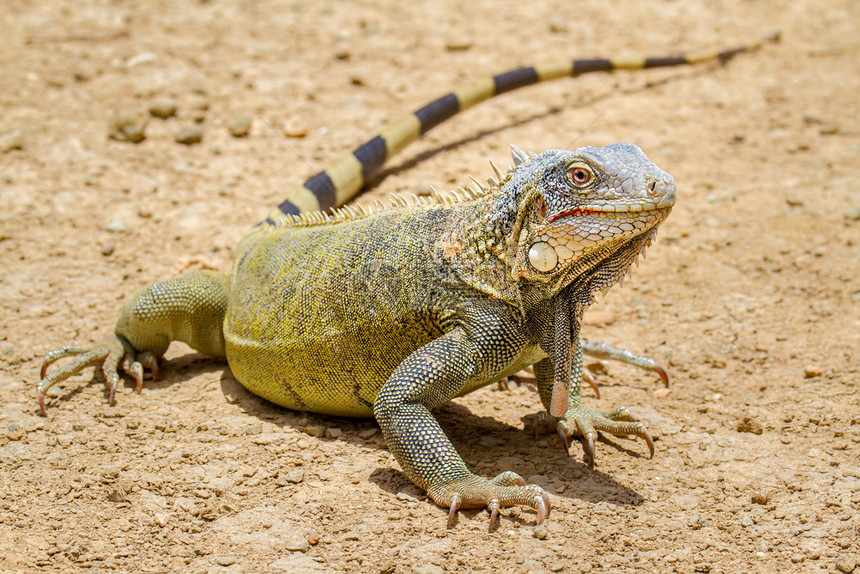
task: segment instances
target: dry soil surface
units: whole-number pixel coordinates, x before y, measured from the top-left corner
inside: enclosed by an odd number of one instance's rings
[[[0,93],[0,571],[279,572],[630,572],[851,572],[860,558],[860,410],[857,399],[860,364],[860,72],[860,4],[851,0],[583,2],[417,2],[81,0],[73,2],[4,1]],[[469,174],[491,176],[487,160],[505,165],[511,142],[528,150],[634,141],[678,180],[678,204],[640,271],[597,303],[586,319],[585,334],[664,361],[673,381],[667,393],[654,376],[625,365],[605,364],[598,406],[628,405],[659,436],[653,461],[641,441],[614,439],[598,442],[596,468],[584,466],[578,443],[568,457],[553,436],[532,439],[527,416],[540,408],[529,380],[508,391],[488,388],[438,410],[440,420],[471,469],[486,476],[513,469],[549,490],[554,509],[542,528],[529,509],[508,509],[491,532],[485,510],[463,512],[451,529],[439,509],[405,478],[385,448],[375,423],[285,411],[244,391],[224,364],[175,345],[140,396],[126,382],[114,407],[107,407],[103,375],[91,368],[51,391],[48,417],[38,416],[34,391],[42,355],[69,343],[92,345],[109,332],[121,301],[154,280],[195,268],[228,269],[236,240],[292,187],[403,114],[472,78],[541,60],[725,48],[761,37],[779,28],[783,40],[721,66],[594,75],[529,88],[500,97],[446,123],[400,156],[367,198],[462,185]],[[168,115],[175,105],[176,116],[149,119],[139,144],[108,138],[116,119]],[[229,130],[243,114],[251,115],[249,135],[235,138]],[[201,143],[178,144],[176,134],[191,125]]]

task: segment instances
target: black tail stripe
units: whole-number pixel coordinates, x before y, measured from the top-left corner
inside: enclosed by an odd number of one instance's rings
[[[687,57],[679,56],[677,57],[646,58],[644,62],[644,68],[650,68],[682,65],[688,63]]]
[[[459,112],[459,100],[455,94],[451,93],[436,100],[416,111],[414,114],[420,122],[422,135],[437,125],[454,116]]]
[[[376,136],[353,151],[353,154],[360,163],[362,168],[362,176],[365,181],[384,164],[387,156],[386,141],[380,136]]]
[[[285,215],[300,215],[301,211],[292,201],[286,200],[278,206],[281,212]]]
[[[610,59],[588,59],[586,60],[575,60],[573,63],[573,67],[572,76],[593,72],[602,71],[610,71],[614,68]]]
[[[320,172],[309,179],[305,182],[304,187],[311,191],[318,201],[321,210],[325,210],[335,205],[336,196],[336,189],[330,177],[324,172]]]
[[[495,86],[495,94],[498,95],[528,85],[538,83],[540,79],[534,67],[524,67],[494,76],[493,79]]]
[[[738,48],[724,51],[719,53],[717,57],[721,62],[725,62],[730,59],[734,56],[747,51],[747,47],[740,47]]]

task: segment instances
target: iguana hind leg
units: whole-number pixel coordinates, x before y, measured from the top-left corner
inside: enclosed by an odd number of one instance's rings
[[[669,386],[668,374],[664,368],[651,358],[639,355],[625,349],[620,348],[601,342],[593,342],[580,338],[582,353],[603,360],[612,360],[636,366],[647,371],[657,373],[665,387]],[[583,364],[582,373],[582,380],[587,383],[594,392],[596,397],[601,398],[596,376],[587,366]],[[500,390],[509,390],[507,378],[499,381]],[[534,369],[530,367],[523,370],[533,373]]]
[[[171,341],[178,340],[203,353],[216,356],[225,356],[222,326],[227,306],[228,274],[210,271],[194,271],[149,285],[123,304],[114,333],[106,338],[102,344],[91,347],[67,346],[47,354],[41,368],[41,378],[37,390],[41,411],[45,413],[45,394],[52,386],[77,374],[90,365],[101,364],[109,389],[109,403],[114,404],[115,391],[120,379],[119,369],[135,378],[137,392],[141,391],[144,369],[149,368],[157,377],[157,358],[163,355]],[[55,361],[68,356],[75,356],[75,360],[48,374],[48,369]]]
[[[628,350],[612,346],[606,343],[588,341],[584,339],[580,339],[580,343],[583,354],[601,359],[612,360],[629,364],[651,372],[656,372],[661,379],[665,387],[669,387],[669,382],[668,375],[664,368],[651,358],[638,355]],[[584,373],[585,377],[593,376],[593,374],[586,370]],[[589,372],[586,376],[585,372]]]

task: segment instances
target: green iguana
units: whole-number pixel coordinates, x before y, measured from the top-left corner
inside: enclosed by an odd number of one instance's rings
[[[536,509],[539,524],[551,509],[547,492],[510,471],[488,480],[470,472],[430,412],[433,408],[533,365],[546,424],[555,426],[566,445],[569,436],[583,436],[588,459],[592,460],[597,432],[644,437],[653,455],[653,444],[647,430],[623,408],[601,412],[580,404],[583,351],[636,364],[666,375],[656,363],[623,350],[579,340],[581,317],[596,293],[615,284],[650,243],[675,202],[675,182],[631,143],[529,154],[513,147],[513,166],[478,186],[428,198],[394,198],[390,207],[329,209],[346,203],[387,159],[441,121],[494,95],[540,81],[587,72],[689,64],[712,59],[725,60],[749,47],[704,56],[630,60],[585,60],[523,68],[469,84],[407,116],[309,180],[245,237],[237,249],[232,272],[195,271],[149,285],[123,304],[114,334],[95,347],[69,346],[46,355],[37,394],[44,413],[46,390],[89,365],[101,363],[113,403],[120,368],[135,378],[140,391],[145,367],[157,375],[157,361],[174,339],[203,353],[226,358],[237,380],[255,394],[287,408],[342,416],[375,417],[393,454],[407,476],[441,506],[449,508],[449,524],[459,508],[489,507],[491,527],[501,507],[524,504]],[[68,355],[78,355],[74,361],[47,375],[48,365]]]

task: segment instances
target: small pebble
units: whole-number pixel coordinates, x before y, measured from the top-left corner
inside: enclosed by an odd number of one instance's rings
[[[126,494],[123,489],[119,488],[111,490],[108,495],[107,498],[109,501],[117,503],[126,502],[127,498]]]
[[[749,417],[745,417],[738,423],[736,431],[741,432],[746,432],[755,434],[759,435],[763,433],[763,427],[761,423],[755,419]]]
[[[741,525],[745,527],[753,526],[754,525],[754,521],[748,516],[744,516],[741,521]]]
[[[112,255],[115,250],[115,244],[110,242],[101,244],[100,251],[103,256],[108,256]]]
[[[533,533],[534,537],[540,540],[545,540],[549,537],[549,533],[546,527],[542,525],[537,525],[534,529]]]
[[[7,439],[11,441],[18,441],[23,439],[25,435],[24,430],[20,428],[14,429],[16,430],[11,430],[11,424],[10,429],[6,434]]]
[[[188,145],[196,144],[201,142],[203,138],[203,131],[198,125],[189,125],[184,127],[176,134],[175,139],[176,142],[181,144]]]
[[[343,431],[338,428],[327,428],[324,435],[328,438],[335,438],[333,439],[339,438],[343,436]]]
[[[567,21],[560,19],[550,21],[548,25],[550,32],[555,33],[565,33],[569,32],[569,25]]]
[[[298,533],[294,533],[292,536],[286,537],[288,538],[282,542],[282,547],[289,551],[308,552],[310,544],[308,540],[303,536]]]
[[[250,133],[252,123],[252,119],[251,115],[247,113],[243,113],[234,119],[228,126],[229,133],[234,137],[238,138],[245,137]]]
[[[823,370],[820,366],[816,365],[808,365],[804,367],[804,378],[812,378],[820,376],[823,374]]]
[[[456,39],[447,41],[445,45],[445,49],[449,51],[464,51],[468,50],[474,46],[474,42],[468,39]]]
[[[771,497],[770,493],[766,492],[762,493],[763,492],[757,492],[751,496],[751,501],[756,504],[765,505],[769,503]]]
[[[127,231],[127,227],[125,223],[117,220],[118,221],[113,221],[103,226],[102,229],[109,232],[116,233],[123,233]]]
[[[841,554],[837,559],[835,563],[836,569],[842,573],[849,574],[856,569],[857,563],[855,556],[851,554]]]
[[[282,131],[285,136],[293,138],[302,138],[306,136],[308,131],[307,127],[300,121],[296,119],[294,119],[287,122],[284,126]]]
[[[819,130],[819,135],[831,135],[838,134],[841,129],[841,124],[834,122],[829,122],[822,124]]]
[[[131,110],[121,110],[113,113],[110,124],[108,135],[110,139],[134,143],[141,143],[145,138],[145,129],[148,121],[146,117],[139,112]]]
[[[10,151],[23,148],[23,135],[21,130],[14,130],[0,136],[0,153],[6,153]]]
[[[129,58],[126,62],[126,67],[130,68],[139,66],[156,61],[156,54],[149,52],[144,52]]]
[[[204,98],[199,98],[194,101],[189,106],[192,111],[207,112],[210,108],[210,104],[208,100]]]
[[[175,100],[162,98],[151,101],[148,107],[148,111],[151,116],[162,119],[166,119],[175,116],[177,112],[177,106]]]

